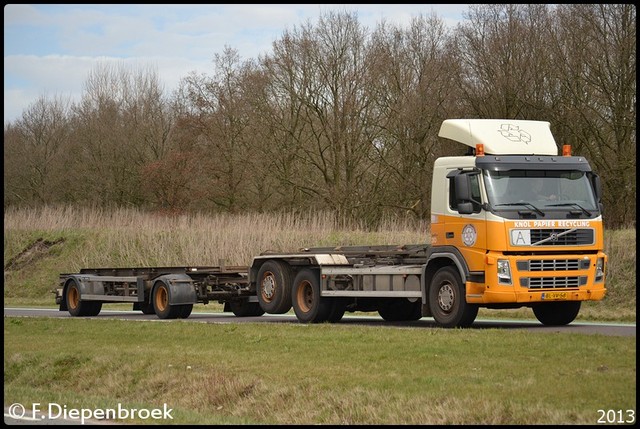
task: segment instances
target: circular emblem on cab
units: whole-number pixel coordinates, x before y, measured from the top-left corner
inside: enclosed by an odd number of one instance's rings
[[[468,225],[465,225],[462,231],[462,239],[463,243],[467,246],[472,246],[475,244],[477,237],[477,233],[474,226],[470,224],[466,224]]]

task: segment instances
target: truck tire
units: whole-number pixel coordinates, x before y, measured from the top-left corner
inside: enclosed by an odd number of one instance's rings
[[[438,325],[446,328],[459,327],[467,327],[473,324],[478,312],[479,306],[466,303],[466,289],[456,269],[451,266],[444,266],[438,270],[432,279],[429,289],[429,305],[432,316]]]
[[[389,300],[379,308],[378,312],[383,319],[390,322],[403,321],[414,321],[418,320],[422,317],[421,310],[421,300],[419,300],[412,302],[404,298],[392,299]]]
[[[331,309],[327,318],[327,321],[331,323],[336,323],[340,321],[344,315],[346,309],[347,303],[345,299],[341,298],[334,298],[330,301],[331,303]]]
[[[153,291],[153,305],[156,315],[161,319],[175,319],[182,316],[183,309],[181,305],[170,305],[168,286],[162,282],[158,282]]]
[[[266,313],[275,314],[283,314],[288,312],[292,306],[291,269],[286,263],[274,260],[269,260],[264,263],[258,271],[257,284],[257,293],[258,301],[261,307]]]
[[[293,297],[292,301],[294,311],[298,320],[304,323],[320,323],[328,321],[333,305],[332,301],[326,298],[320,297],[320,284],[318,274],[308,269],[302,269],[296,276],[293,283]],[[334,318],[338,317],[336,312]]]
[[[236,317],[247,317],[262,316],[265,312],[262,308],[258,302],[250,302],[246,300],[239,301],[233,301],[229,302],[230,309]]]
[[[184,305],[179,305],[176,307],[180,307],[179,313],[177,317],[178,318],[180,318],[185,319],[189,317],[193,309],[193,304],[182,304]]]
[[[581,301],[567,301],[565,302],[549,302],[536,304],[532,306],[532,309],[536,318],[543,324],[549,326],[561,326],[569,324],[574,321],[580,311]]]
[[[96,316],[101,312],[102,302],[96,301],[85,301],[81,300],[80,291],[75,279],[67,285],[65,296],[67,308],[71,316],[78,317],[83,317]]]

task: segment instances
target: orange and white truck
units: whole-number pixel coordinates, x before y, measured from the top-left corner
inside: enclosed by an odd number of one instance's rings
[[[431,202],[430,242],[415,244],[305,248],[286,253],[264,253],[253,258],[250,265],[229,267],[223,265],[200,267],[86,268],[77,273],[61,274],[59,287],[55,291],[60,310],[75,316],[98,316],[103,303],[132,302],[134,309],[166,319],[189,317],[194,304],[216,301],[239,317],[284,314],[292,310],[302,323],[339,322],[346,312],[378,312],[386,321],[408,321],[430,316],[441,327],[464,327],[472,325],[480,308],[505,309],[529,307],[543,325],[567,325],[577,317],[582,301],[601,301],[606,295],[605,278],[607,258],[604,249],[600,179],[583,156],[571,156],[569,145],[563,145],[561,154],[547,121],[499,119],[448,119],[441,124],[439,137],[468,145],[468,155],[437,158],[433,171]]]

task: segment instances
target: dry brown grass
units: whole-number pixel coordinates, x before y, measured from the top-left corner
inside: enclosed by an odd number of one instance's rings
[[[429,242],[426,224],[407,220],[386,221],[376,231],[368,231],[360,225],[348,224],[328,212],[264,214],[254,213],[233,215],[229,214],[206,215],[197,213],[172,216],[147,213],[133,209],[106,210],[65,207],[59,208],[46,207],[36,210],[5,209],[5,231],[89,231],[97,237],[86,241],[75,269],[88,266],[175,266],[216,265],[221,258],[229,265],[248,265],[252,257],[266,251],[292,251],[302,247],[362,244],[400,244]]]
[[[265,251],[288,252],[304,247],[321,246],[429,243],[428,223],[408,219],[389,219],[374,231],[339,218],[330,212],[215,214],[198,213],[177,215],[155,214],[133,209],[110,210],[70,207],[44,207],[39,209],[4,209],[4,230],[5,298],[24,304],[31,302],[43,303],[51,301],[50,291],[56,284],[59,273],[74,272],[86,267],[193,266],[216,266],[223,260],[228,265],[249,265],[253,257]],[[635,321],[636,304],[636,262],[635,229],[605,231],[605,250],[609,256],[607,276],[607,298],[602,301],[585,303],[580,315],[589,319]],[[54,243],[26,261],[24,251],[40,243]],[[529,309],[498,312],[504,316],[526,314],[531,317]],[[481,315],[494,315],[494,311],[483,309]]]

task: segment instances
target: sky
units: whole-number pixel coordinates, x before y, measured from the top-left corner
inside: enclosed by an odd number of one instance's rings
[[[309,21],[314,25],[321,14],[331,11],[356,12],[360,24],[372,31],[382,19],[391,24],[407,25],[414,16],[435,14],[448,25],[454,26],[463,19],[463,14],[468,8],[467,4],[228,4],[193,5],[189,4],[150,5],[146,4],[6,4],[4,8],[4,123],[16,121],[40,96],[49,99],[56,97],[74,102],[80,101],[84,85],[91,71],[98,66],[112,63],[118,66],[130,66],[135,70],[151,68],[156,74],[167,93],[178,87],[179,80],[192,73],[212,75],[214,56],[223,52],[226,46],[237,50],[242,60],[253,59],[271,52],[272,43],[280,38],[285,30],[293,30]]]

